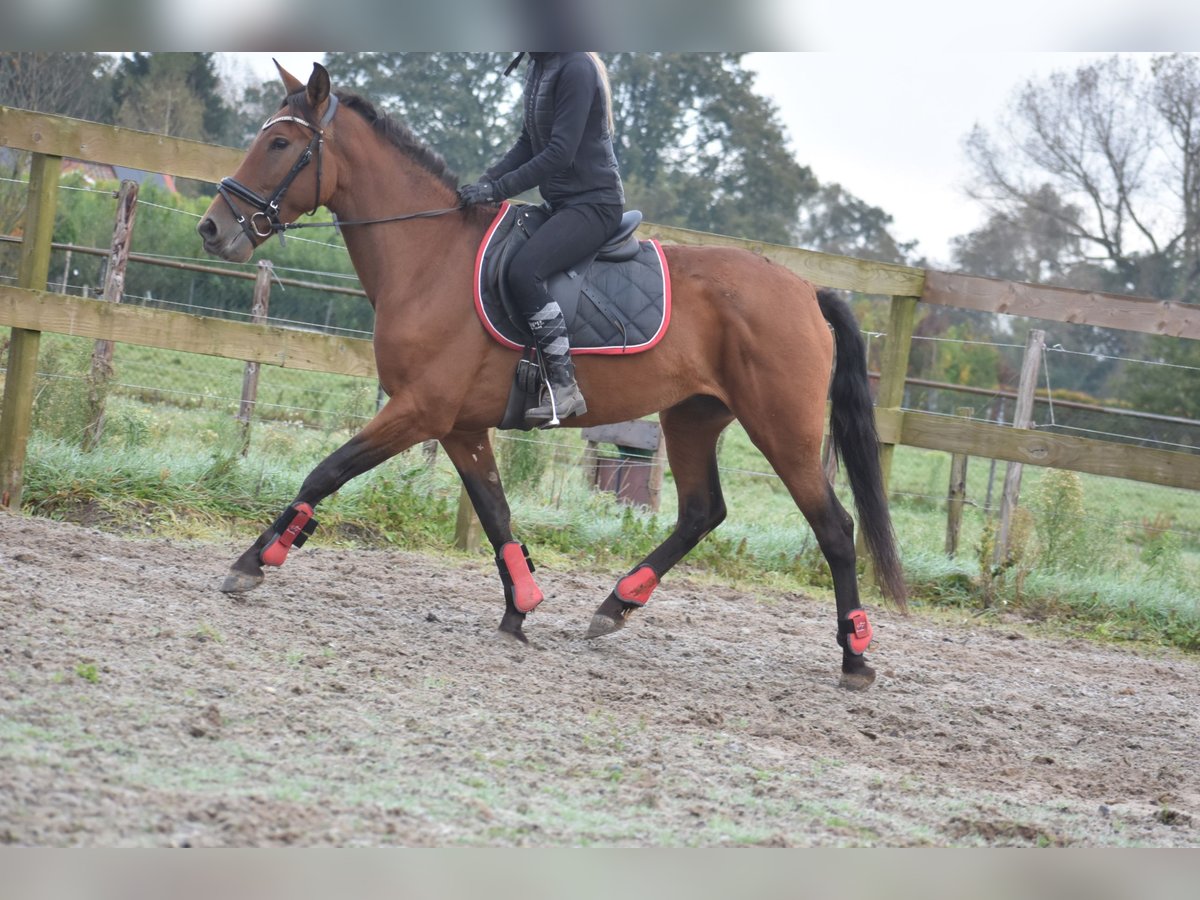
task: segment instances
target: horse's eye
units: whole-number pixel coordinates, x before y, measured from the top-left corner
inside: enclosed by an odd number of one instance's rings
[[[273,149],[279,150],[287,148],[290,142],[284,137],[277,137],[272,140],[270,147]]]

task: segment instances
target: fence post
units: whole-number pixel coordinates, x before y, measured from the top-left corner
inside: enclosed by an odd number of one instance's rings
[[[131,180],[123,180],[118,195],[116,217],[105,275],[102,300],[113,303],[120,303],[124,294],[125,278],[137,208],[138,184]],[[95,342],[88,385],[89,424],[84,428],[83,449],[89,452],[100,443],[105,423],[106,384],[112,373],[113,341],[100,339]]]
[[[245,456],[248,452],[250,440],[250,425],[257,396],[260,367],[257,362],[249,361],[245,363],[242,392],[236,419],[241,425],[241,455]],[[271,280],[273,276],[273,264],[268,260],[259,260],[254,289],[250,321],[256,325],[267,321]]]
[[[920,298],[911,296],[892,296],[887,337],[881,357],[880,376],[876,399],[876,409],[900,409],[903,400],[917,306]],[[886,497],[895,444],[881,442],[879,451],[884,493]],[[861,525],[856,531],[856,550],[858,558],[868,561],[867,572],[872,573],[863,536],[864,531]]]
[[[1044,330],[1033,329],[1029,333],[1023,359],[1013,420],[1013,428],[1029,428],[1032,424],[1032,412],[1044,341]],[[1001,500],[1000,522],[993,553],[993,565],[999,565],[1007,557],[1012,515],[1018,504],[1023,464],[1011,462],[1007,464]]]
[[[961,528],[961,523],[966,493],[966,481],[969,456],[962,453],[953,453],[951,461],[948,495],[945,551],[948,557],[954,558],[957,552]],[[973,411],[972,407],[958,407],[955,414],[961,418],[971,418]]]
[[[0,412],[0,507],[20,511],[27,443],[31,428],[40,332],[13,327],[5,383],[3,408]],[[45,291],[48,276],[59,178],[62,157],[34,154],[32,158],[24,232],[20,252],[18,287]]]
[[[897,296],[892,298],[887,337],[881,359],[881,371],[876,403],[878,409],[900,409],[903,403],[904,393],[912,341],[918,297]],[[890,476],[890,470],[895,444],[883,443],[880,448],[881,465],[885,492]]]

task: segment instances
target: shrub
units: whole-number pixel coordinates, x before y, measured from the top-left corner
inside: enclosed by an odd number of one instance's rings
[[[1050,469],[1045,472],[1038,487],[1033,493],[1030,504],[1034,515],[1040,550],[1040,561],[1043,566],[1060,571],[1067,571],[1095,564],[1094,554],[1089,553],[1089,543],[1084,508],[1084,494],[1080,476],[1073,472]]]

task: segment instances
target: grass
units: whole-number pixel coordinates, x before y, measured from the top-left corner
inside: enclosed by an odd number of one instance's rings
[[[87,414],[80,398],[92,342],[47,335],[34,429],[29,451],[24,504],[29,512],[142,533],[210,540],[253,537],[291,501],[305,474],[351,435],[376,403],[368,381],[264,367],[262,397],[275,396],[277,406],[259,406],[244,458],[240,426],[232,418],[241,386],[242,364],[129,346],[117,347],[117,382],[110,390],[105,438],[92,453],[78,449]],[[899,447],[893,459],[891,484],[892,514],[914,600],[919,604],[1070,624],[1088,635],[1111,640],[1149,640],[1200,651],[1200,507],[1194,492],[1026,466],[1015,557],[1000,570],[985,562],[992,537],[988,501],[997,506],[1005,465],[971,459],[959,552],[952,560],[943,552],[949,454]],[[659,515],[624,507],[585,485],[579,462],[584,447],[576,431],[500,435],[498,454],[518,536],[531,547],[535,560],[625,570],[661,542],[674,523],[673,484],[668,474]],[[691,575],[747,584],[830,593],[829,573],[806,524],[782,484],[736,424],[723,437],[719,455],[729,518],[680,564]],[[321,505],[315,544],[390,546],[445,553],[453,540],[460,485],[443,454],[432,468],[416,448],[352,482]],[[852,506],[843,484],[838,486],[845,505]]]

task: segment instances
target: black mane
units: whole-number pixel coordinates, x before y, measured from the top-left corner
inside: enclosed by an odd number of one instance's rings
[[[378,134],[423,168],[439,179],[450,188],[457,188],[459,181],[457,176],[449,167],[444,158],[415,135],[407,125],[379,112],[372,103],[359,95],[347,92],[337,92],[339,103],[363,117]],[[299,115],[311,115],[303,91],[288,97],[285,102]]]

